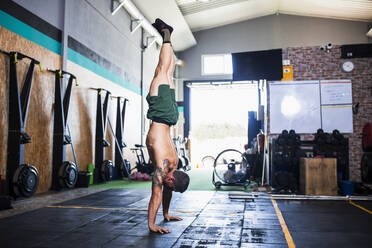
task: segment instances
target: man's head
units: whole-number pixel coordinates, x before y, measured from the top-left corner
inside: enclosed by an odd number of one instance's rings
[[[181,171],[177,170],[174,170],[169,173],[168,174],[166,178],[164,183],[165,185],[166,186],[176,192],[178,192],[183,193],[188,187],[190,179],[188,175],[185,173]]]

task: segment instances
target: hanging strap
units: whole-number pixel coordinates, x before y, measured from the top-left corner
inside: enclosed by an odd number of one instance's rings
[[[124,135],[124,127],[125,119],[126,105],[129,100],[125,98],[124,99],[124,100],[122,112],[122,117],[121,115],[122,121],[122,132]]]
[[[109,105],[109,98],[111,93],[110,92],[106,90],[107,92],[104,100],[103,107],[103,130],[104,132],[102,133],[105,133],[107,120],[107,117]]]

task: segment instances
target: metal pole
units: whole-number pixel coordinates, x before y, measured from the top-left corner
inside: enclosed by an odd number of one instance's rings
[[[68,44],[68,8],[67,8],[69,0],[65,0],[64,3],[64,21],[62,35],[61,47],[62,63],[62,70],[66,71],[67,70],[66,66],[67,68]]]
[[[144,68],[144,53],[146,48],[144,42],[144,30],[145,29],[141,28],[141,57],[140,74],[141,72],[140,78],[141,96],[141,138],[141,143],[140,143],[143,147],[144,143],[145,130],[144,117],[144,85],[143,80]]]
[[[254,193],[232,192],[229,193],[229,198],[232,199],[248,199],[252,200],[257,199],[265,199],[286,200],[325,200],[330,201],[330,200],[334,201],[341,200],[346,201],[344,200],[366,201],[371,201],[372,197],[370,196],[328,196],[306,195],[286,195],[276,194]]]

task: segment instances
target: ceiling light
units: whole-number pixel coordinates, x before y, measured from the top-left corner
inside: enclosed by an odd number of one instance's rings
[[[285,96],[281,104],[281,112],[286,116],[293,116],[299,113],[301,109],[301,105],[299,101],[294,96],[288,95],[289,96]]]
[[[185,61],[177,58],[176,59],[175,63],[177,66],[181,66],[182,67],[186,64]]]
[[[366,35],[369,37],[372,37],[372,27]]]

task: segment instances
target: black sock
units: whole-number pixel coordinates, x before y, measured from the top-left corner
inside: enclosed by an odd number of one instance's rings
[[[162,28],[161,33],[163,39],[163,43],[171,43],[170,39],[171,37],[170,31],[167,29],[163,29]]]

